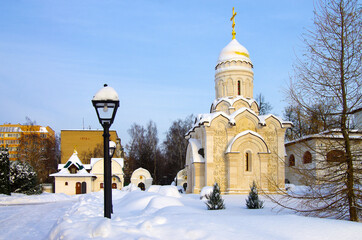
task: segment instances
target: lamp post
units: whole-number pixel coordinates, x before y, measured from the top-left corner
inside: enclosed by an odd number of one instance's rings
[[[109,141],[109,155],[111,160],[115,152],[116,147],[116,143],[113,141]]]
[[[112,165],[112,159],[115,152],[116,147],[116,143],[112,141],[109,141],[109,158]],[[110,195],[111,201],[110,199],[111,205],[111,212],[113,215],[113,209],[112,198],[112,194]],[[110,175],[112,179],[112,167],[111,170]],[[112,190],[112,187],[111,188]]]
[[[109,129],[113,122],[119,105],[119,100],[117,92],[112,88],[107,86],[107,84],[104,84],[104,87],[98,91],[92,99],[92,103],[96,111],[99,121],[102,126],[104,130],[103,134],[104,140],[104,217],[111,218],[112,206],[111,176],[111,161],[109,143],[109,139],[110,135],[109,133]]]

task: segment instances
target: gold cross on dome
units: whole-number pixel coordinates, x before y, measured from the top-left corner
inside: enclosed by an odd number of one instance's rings
[[[234,11],[234,6],[233,8],[233,14],[230,20],[231,22],[232,20],[232,30],[233,28],[232,33],[232,39],[236,39],[235,38],[236,33],[234,28],[235,26],[235,20],[234,20],[236,15],[238,14]]]

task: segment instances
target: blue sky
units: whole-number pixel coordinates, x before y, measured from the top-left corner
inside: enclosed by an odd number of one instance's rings
[[[292,72],[292,65],[302,46],[301,35],[306,27],[311,26],[313,14],[313,0],[283,0],[273,1],[225,0],[221,1],[211,0],[97,0],[58,1],[38,0],[17,1],[0,1],[0,105],[1,109],[0,123],[25,123],[25,117],[29,117],[41,125],[49,125],[58,133],[63,129],[83,129],[83,123],[86,128],[101,129],[90,100],[105,82],[118,92],[121,103],[112,129],[116,129],[124,145],[130,140],[127,131],[134,122],[144,125],[150,120],[156,122],[161,142],[173,120],[184,118],[190,114],[207,113],[215,97],[214,86],[214,69],[219,53],[231,40],[231,24],[232,6],[236,11],[236,38],[249,52],[254,65],[254,97],[261,92],[273,107],[273,114],[280,115],[286,105],[283,87],[289,80],[289,76]]]

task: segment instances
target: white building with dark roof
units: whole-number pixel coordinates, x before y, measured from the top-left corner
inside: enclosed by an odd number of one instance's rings
[[[87,193],[99,191],[99,190],[103,189],[103,158],[91,158],[90,164],[84,164],[79,160],[78,154],[75,149],[72,155],[65,164],[59,164],[58,167],[59,172],[49,175],[55,177],[55,193],[64,193],[70,195]],[[112,189],[122,189],[124,184],[124,175],[123,170],[124,162],[123,158],[112,158]]]

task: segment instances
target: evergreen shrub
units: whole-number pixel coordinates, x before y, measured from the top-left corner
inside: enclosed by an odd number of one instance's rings
[[[213,187],[213,191],[209,195],[205,195],[207,202],[206,203],[208,210],[216,210],[225,209],[224,201],[222,198],[220,191],[220,189],[217,183],[215,183]]]
[[[246,205],[248,209],[260,209],[264,207],[264,202],[260,200],[259,200],[257,188],[255,181],[253,181],[253,183],[251,187],[250,186],[250,190],[249,195],[247,200],[246,198]]]

